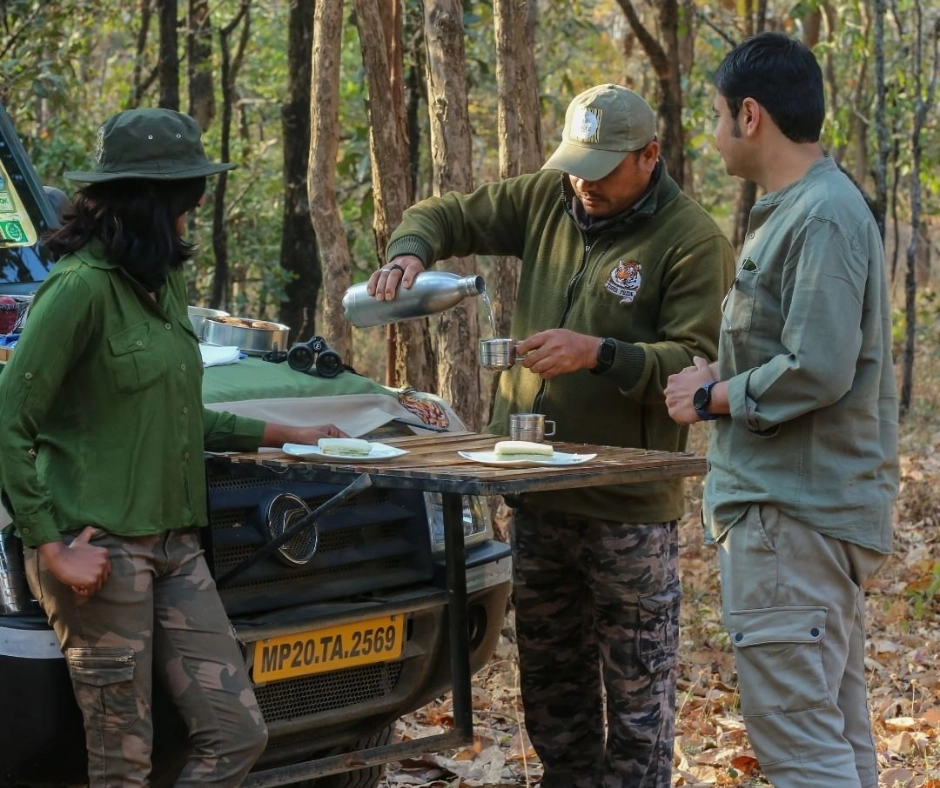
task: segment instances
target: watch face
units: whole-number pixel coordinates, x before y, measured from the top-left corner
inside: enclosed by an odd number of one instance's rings
[[[693,407],[699,410],[704,410],[708,405],[710,398],[710,391],[703,387],[698,389],[697,389],[693,396]]]

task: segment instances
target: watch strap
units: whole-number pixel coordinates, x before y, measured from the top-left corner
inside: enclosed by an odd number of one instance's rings
[[[597,363],[590,371],[594,374],[601,374],[609,370],[613,364],[616,352],[616,342],[610,337],[604,339],[598,347],[597,356]]]

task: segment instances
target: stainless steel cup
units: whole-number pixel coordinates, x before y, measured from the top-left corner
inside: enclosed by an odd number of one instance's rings
[[[556,431],[556,424],[554,420],[546,419],[543,414],[533,413],[510,414],[510,439],[515,440],[520,440],[532,442],[542,442],[545,438],[554,436]],[[546,433],[546,425],[550,425],[551,431]]]
[[[494,371],[507,370],[513,366],[520,356],[517,356],[516,349],[517,344],[515,340],[506,338],[499,338],[480,341],[480,362],[482,367],[488,370]]]

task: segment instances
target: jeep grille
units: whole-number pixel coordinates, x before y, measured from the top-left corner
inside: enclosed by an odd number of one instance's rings
[[[219,590],[229,615],[270,610],[311,602],[322,602],[429,580],[433,573],[426,511],[422,493],[371,488],[322,516],[318,521],[319,546],[309,563],[292,567],[272,555],[259,561]],[[268,501],[275,495],[289,493],[298,496],[313,510],[341,489],[334,485],[286,481],[257,475],[225,476],[209,478],[210,524],[207,552],[216,577],[221,577],[260,549],[268,540],[263,515]]]
[[[266,722],[270,723],[283,720],[295,721],[301,718],[383,698],[394,691],[402,670],[403,662],[381,663],[275,682],[255,687],[255,694]]]

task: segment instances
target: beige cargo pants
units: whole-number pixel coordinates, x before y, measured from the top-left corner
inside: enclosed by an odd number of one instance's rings
[[[886,556],[863,547],[824,536],[768,506],[753,505],[744,519],[730,530],[719,544],[724,619],[734,648],[742,711],[751,743],[766,776],[776,788],[878,788],[875,745],[871,733],[864,672],[864,581],[880,567]]]
[[[99,531],[91,543],[109,549],[112,573],[102,589],[91,598],[82,598],[51,576],[36,550],[26,550],[27,579],[56,633],[69,669],[76,698],[84,717],[89,766],[88,783],[95,788],[128,788],[149,785],[153,731],[151,711],[152,676],[167,688],[188,727],[192,745],[192,754],[176,783],[177,788],[238,786],[266,745],[267,733],[238,647],[193,529],[137,538],[120,538]]]

